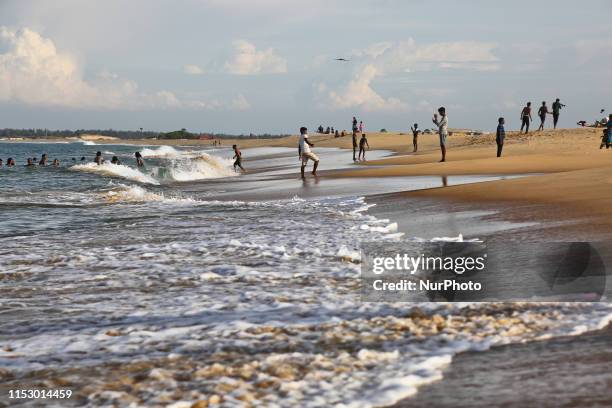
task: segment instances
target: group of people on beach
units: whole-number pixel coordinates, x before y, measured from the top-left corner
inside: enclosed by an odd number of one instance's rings
[[[553,115],[553,126],[555,130],[560,116],[561,109],[566,106],[561,103],[558,97],[552,105],[552,111],[549,111],[546,101],[543,101],[537,113],[540,120],[540,124],[538,130],[543,132],[547,114]],[[526,106],[522,109],[520,117],[521,121],[521,126],[520,130],[521,132],[525,131],[526,135],[529,131],[530,124],[533,119],[531,113],[532,107],[531,109],[532,102],[527,102]]]
[[[144,167],[144,161],[142,156],[140,152],[136,151],[134,155],[136,162],[137,167],[140,168]],[[102,164],[106,163],[106,161],[103,156],[102,152],[98,151],[95,156],[93,161],[98,165],[102,165]],[[121,165],[121,162],[117,156],[113,156],[110,162],[110,164],[117,165]]]

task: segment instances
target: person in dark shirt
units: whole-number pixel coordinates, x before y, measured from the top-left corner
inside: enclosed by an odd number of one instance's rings
[[[545,101],[543,101],[541,106],[538,111],[538,115],[541,121],[541,123],[538,129],[539,131],[543,131],[544,129],[544,124],[546,119],[546,115],[549,113],[548,108]]]
[[[353,153],[353,161],[357,161],[356,155],[357,153],[358,142],[357,137],[356,131],[353,131],[352,135]]]
[[[559,98],[557,98],[555,102],[552,105],[552,111],[553,119],[554,129],[556,129],[558,121],[560,115],[560,111],[565,105],[561,103]]]
[[[526,106],[523,109],[521,113],[521,120],[522,122],[520,130],[522,132],[525,127],[525,133],[527,134],[529,130],[529,126],[531,121],[532,121],[531,112],[531,102],[528,102]]]
[[[502,152],[505,138],[505,127],[504,129],[505,120],[502,116],[498,120],[497,132],[496,133],[497,155],[498,158],[502,156]]]

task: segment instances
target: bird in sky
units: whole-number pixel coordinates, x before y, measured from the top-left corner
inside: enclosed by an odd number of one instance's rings
[[[336,61],[348,62],[351,61],[344,58],[335,58]]]

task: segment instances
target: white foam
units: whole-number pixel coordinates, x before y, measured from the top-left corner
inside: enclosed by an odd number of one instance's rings
[[[190,181],[215,178],[237,176],[238,174],[231,167],[231,161],[204,153],[200,153],[197,157],[185,160],[175,160],[169,169],[169,177],[175,181]]]
[[[71,170],[97,174],[106,176],[122,178],[145,184],[159,185],[160,183],[154,178],[128,166],[122,165],[117,165],[106,163],[99,165],[95,163],[88,163],[86,164],[80,164],[70,167]]]
[[[184,153],[170,146],[163,145],[156,148],[145,148],[140,151],[142,157],[147,158],[175,158],[184,155]]]

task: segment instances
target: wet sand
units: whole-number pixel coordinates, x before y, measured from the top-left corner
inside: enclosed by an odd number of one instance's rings
[[[442,380],[420,389],[416,396],[396,404],[395,408],[430,407],[521,407],[572,407],[612,407],[612,371],[608,368],[612,357],[612,325],[603,330],[574,337],[564,337],[551,340],[495,347],[485,352],[467,352],[456,356],[450,366],[445,372]]]

